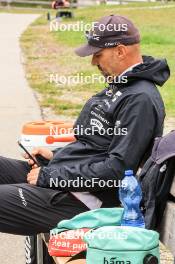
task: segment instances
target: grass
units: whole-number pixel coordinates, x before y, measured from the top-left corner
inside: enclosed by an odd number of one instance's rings
[[[46,13],[38,19],[32,24],[28,28],[23,34],[21,38],[21,43],[25,56],[25,65],[27,78],[32,88],[36,90],[40,95],[40,104],[45,107],[50,107],[54,110],[56,114],[72,117],[77,116],[86,100],[93,94],[101,90],[104,86],[97,82],[93,84],[58,84],[54,81],[50,79],[50,74],[57,75],[76,75],[82,73],[86,76],[90,74],[98,73],[97,69],[90,65],[91,58],[78,58],[74,53],[73,49],[86,41],[82,32],[63,32],[59,31],[55,32],[51,32],[46,17]],[[175,48],[175,7],[170,7],[165,9],[161,8],[157,8],[149,9],[147,3],[137,4],[118,6],[109,6],[93,7],[74,10],[74,18],[70,20],[64,20],[64,23],[70,23],[80,21],[84,21],[84,23],[89,23],[96,20],[102,16],[114,13],[129,17],[138,27],[141,32],[142,38],[142,50],[143,54],[151,55],[155,57],[166,57],[171,69],[171,77],[165,85],[160,91],[163,97],[166,106],[167,116],[170,117],[175,116],[175,98],[174,94],[175,84]],[[150,3],[149,6],[154,7],[156,3]],[[52,16],[55,14],[52,11]]]

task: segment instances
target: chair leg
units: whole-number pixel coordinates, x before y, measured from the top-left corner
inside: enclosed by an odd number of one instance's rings
[[[43,261],[43,242],[41,234],[38,234],[37,237],[37,264],[44,264]]]

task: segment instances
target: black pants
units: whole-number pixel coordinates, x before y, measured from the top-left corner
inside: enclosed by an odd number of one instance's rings
[[[30,170],[30,167],[27,162],[3,157],[0,157],[0,232],[22,235],[32,235],[40,233],[46,233],[56,226],[58,222],[64,219],[69,219],[80,213],[88,210],[88,208],[71,194],[45,188],[34,186],[27,183],[26,178],[27,174]]]

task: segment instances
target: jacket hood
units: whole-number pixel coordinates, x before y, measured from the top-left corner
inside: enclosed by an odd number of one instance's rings
[[[172,157],[175,157],[175,143],[174,145],[175,139],[175,131],[172,131],[163,137],[159,137],[155,139],[155,142],[154,147],[153,147],[151,156],[154,161],[158,164],[160,164],[166,160]]]
[[[170,70],[168,65],[166,59],[156,59],[150,56],[143,56],[143,63],[136,66],[132,71],[128,71],[128,72],[122,75],[127,76],[127,83],[129,83],[140,79],[143,80],[147,80],[152,82],[156,84],[156,85],[163,86],[163,84],[167,81],[170,76]],[[117,81],[117,85],[118,87],[119,80]],[[111,84],[116,84],[116,80],[115,82]],[[122,84],[121,81],[120,84]]]

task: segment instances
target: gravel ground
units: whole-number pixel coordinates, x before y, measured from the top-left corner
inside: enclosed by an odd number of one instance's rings
[[[2,155],[16,158],[21,156],[19,154],[19,149],[16,142],[19,136],[21,127],[26,121],[40,118],[40,110],[36,101],[33,95],[33,91],[29,88],[25,78],[25,76],[21,62],[21,53],[19,43],[19,39],[20,35],[25,29],[38,15],[23,15],[0,13],[0,34],[1,38],[0,45],[0,84],[1,82],[0,91],[1,96],[0,99],[0,118],[1,122],[0,137],[0,155]],[[13,263],[18,264],[25,264],[24,251],[24,237],[0,233],[0,264],[9,264]]]
[[[161,261],[161,264],[174,264],[174,259],[172,255],[168,249],[162,244],[160,244]]]

